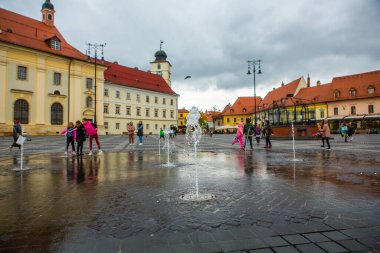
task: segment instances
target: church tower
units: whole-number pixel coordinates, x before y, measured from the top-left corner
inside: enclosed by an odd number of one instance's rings
[[[172,66],[168,60],[167,62],[167,56],[166,52],[162,50],[162,47],[163,41],[160,41],[160,50],[155,53],[155,59],[154,61],[150,63],[150,71],[151,73],[161,75],[166,82],[171,88],[171,66]]]
[[[42,22],[49,26],[54,26],[54,13],[55,15],[54,5],[49,1],[51,0],[46,0],[44,4],[43,3],[41,11],[42,15]]]

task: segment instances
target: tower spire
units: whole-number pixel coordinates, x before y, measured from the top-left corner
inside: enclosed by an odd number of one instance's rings
[[[45,2],[43,3],[41,11],[42,15],[42,22],[49,26],[54,26],[54,12],[55,14],[54,5],[49,1],[51,0],[45,0]]]

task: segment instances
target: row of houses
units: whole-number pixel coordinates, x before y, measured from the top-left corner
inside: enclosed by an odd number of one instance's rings
[[[331,82],[322,85],[318,80],[315,85],[311,85],[310,77],[305,78],[301,77],[287,84],[283,83],[266,94],[264,98],[256,97],[256,116],[258,124],[263,124],[264,120],[269,120],[274,126],[288,125],[292,122],[303,125],[314,125],[319,121],[328,118],[332,128],[336,130],[342,122],[346,121],[351,123],[358,129],[380,129],[380,70],[332,78]],[[216,130],[222,130],[236,127],[241,120],[245,121],[248,117],[254,123],[255,105],[254,97],[238,97],[234,104],[229,104],[219,113],[212,112],[213,114],[210,125]]]
[[[42,17],[41,21],[34,19],[0,8],[0,135],[11,134],[14,120],[20,120],[23,127],[29,134],[57,134],[70,122],[74,122],[85,117],[97,121],[100,133],[121,134],[127,131],[127,123],[132,122],[136,125],[139,121],[143,122],[146,133],[158,133],[160,129],[177,123],[178,96],[171,87],[171,65],[165,52],[161,49],[155,53],[155,59],[150,63],[150,71],[142,71],[138,69],[124,66],[115,61],[106,61],[102,59],[98,59],[95,65],[95,59],[81,52],[67,42],[55,25],[56,10],[50,0],[46,0],[43,4],[41,9]]]

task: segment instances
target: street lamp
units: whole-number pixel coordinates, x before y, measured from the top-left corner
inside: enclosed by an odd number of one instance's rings
[[[97,70],[96,72],[97,68],[98,53],[101,53],[101,60],[103,63],[104,59],[104,48],[106,45],[106,43],[102,44],[94,43],[95,44],[89,43],[87,43],[88,49],[86,52],[87,58],[88,61],[91,62],[91,54],[93,54],[94,58],[94,70],[95,74],[94,91],[94,116],[94,121],[95,125],[97,121]]]
[[[258,69],[257,74],[262,74],[261,67],[261,60],[259,59],[260,60],[255,60],[247,61],[248,63],[248,70],[247,75],[251,75],[251,67],[253,72],[254,88],[254,120],[256,126],[257,124],[257,117],[256,100],[256,66],[258,66]]]

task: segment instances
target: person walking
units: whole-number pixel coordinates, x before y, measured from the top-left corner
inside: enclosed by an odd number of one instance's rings
[[[249,142],[251,151],[253,149],[253,145],[252,140],[254,132],[254,128],[252,124],[251,123],[251,119],[249,118],[246,119],[246,124],[244,125],[244,129],[245,139],[244,148],[245,148],[247,144],[247,139]]]
[[[82,118],[82,123],[89,137],[89,146],[90,150],[89,155],[91,155],[93,154],[92,149],[92,140],[95,139],[98,149],[98,154],[100,155],[102,154],[101,145],[100,147],[99,139],[97,131],[97,125],[86,118]]]
[[[257,144],[260,144],[261,132],[261,128],[257,125],[255,125],[255,137]]]
[[[237,134],[236,132],[236,137],[232,143],[233,146],[236,142],[239,142],[240,144],[241,149],[244,150],[244,143],[243,139],[244,133],[244,126],[243,122],[240,122],[238,125]]]
[[[328,119],[324,119],[324,122],[322,128],[319,130],[322,134],[322,143],[323,143],[321,147],[325,147],[325,141],[326,141],[328,148],[326,149],[331,150],[331,147],[329,142],[329,138],[331,138],[331,132],[330,128],[328,124]]]
[[[76,137],[77,145],[76,152],[77,156],[82,156],[83,154],[83,145],[86,138],[86,130],[82,123],[78,120],[77,122],[76,120],[75,132],[76,130]]]
[[[352,124],[350,125],[349,126],[347,132],[347,136],[349,137],[349,141],[350,143],[352,142],[354,138],[355,130],[353,124]]]
[[[163,129],[161,127],[160,130],[160,134],[159,132],[160,138],[161,139],[165,139],[165,133]]]
[[[341,136],[344,137],[345,142],[348,142],[347,137],[348,137],[347,134],[348,128],[346,123],[344,121],[341,127]]]
[[[128,124],[128,125],[127,129],[129,137],[129,143],[130,145],[134,145],[134,136],[135,128],[132,121]]]
[[[143,145],[143,125],[142,121],[140,121],[137,126],[137,135],[139,138],[139,145]]]
[[[61,134],[65,134],[66,141],[65,154],[66,156],[68,153],[68,148],[71,143],[72,150],[72,154],[75,154],[75,146],[74,142],[76,138],[76,133],[74,125],[72,122],[69,122],[69,123],[66,129],[61,132]]]
[[[270,138],[272,134],[272,128],[268,119],[267,121],[266,119],[265,123],[264,132],[266,140],[266,146],[263,148],[270,148],[272,147],[271,143]]]
[[[14,146],[15,147],[19,147],[17,148],[21,149],[21,145],[17,143],[18,138],[22,135],[22,128],[20,124],[20,120],[15,120],[13,128],[13,143],[9,148],[11,152]]]

